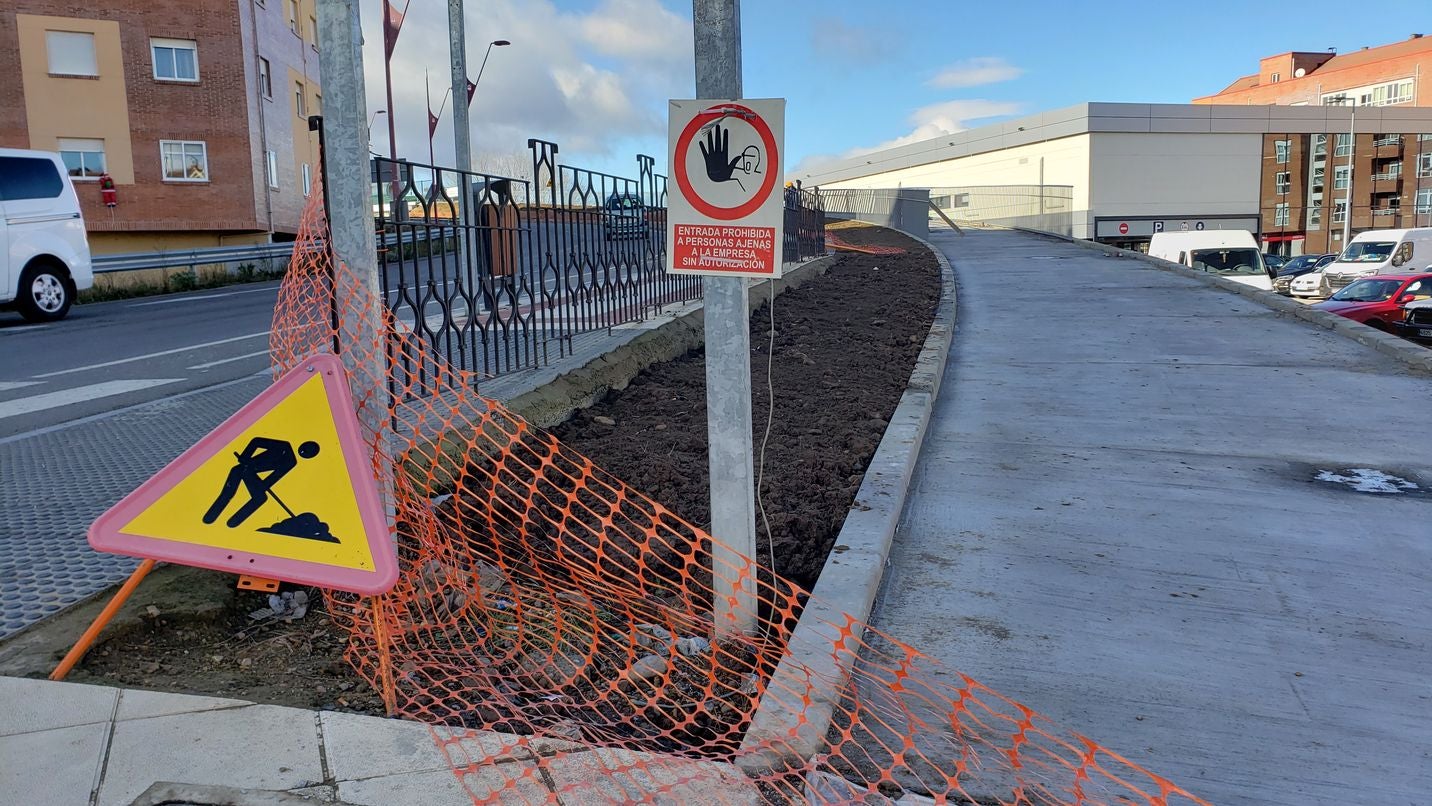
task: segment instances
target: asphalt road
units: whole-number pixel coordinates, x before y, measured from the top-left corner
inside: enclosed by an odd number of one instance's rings
[[[145,298],[76,306],[64,321],[32,325],[11,312],[0,312],[0,440],[262,373],[269,367],[268,343],[278,286],[277,281]],[[460,299],[446,314],[436,298],[450,289],[459,271],[451,255],[390,264],[386,275],[390,304],[395,303],[396,318],[412,326],[420,316],[434,329],[449,315],[460,321],[483,311],[472,311]],[[590,280],[592,267],[570,264],[563,284],[554,269],[542,273],[548,297],[559,301],[569,295],[559,286],[576,287],[579,271]],[[591,232],[573,231],[590,241],[578,248],[600,251],[597,229]],[[614,267],[603,271],[609,281],[631,269]],[[530,254],[524,249],[524,270],[535,272]],[[517,302],[526,309],[533,300],[523,299]]]
[[[56,323],[30,324],[11,312],[0,313],[0,439],[263,372],[268,366],[268,337],[279,283],[269,282],[178,294],[75,306],[67,318]]]

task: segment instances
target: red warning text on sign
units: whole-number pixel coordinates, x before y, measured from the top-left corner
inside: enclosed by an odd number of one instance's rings
[[[765,227],[675,224],[671,249],[674,270],[713,273],[727,272],[746,275],[776,275],[779,269],[776,247],[776,233],[774,228]]]

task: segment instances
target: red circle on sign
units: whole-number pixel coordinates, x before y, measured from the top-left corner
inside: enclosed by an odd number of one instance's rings
[[[748,108],[738,104],[723,104],[699,113],[688,123],[679,136],[673,155],[673,168],[678,187],[683,195],[697,212],[710,218],[722,220],[733,220],[751,215],[768,199],[776,181],[775,171],[767,170],[764,181],[752,198],[740,205],[733,207],[719,207],[704,200],[694,190],[687,172],[685,155],[695,134],[708,122],[727,116],[732,112],[745,113],[740,116],[758,132],[767,150],[767,167],[780,164],[773,134],[764,119]]]
[[[1120,234],[1127,234],[1129,230],[1129,225],[1125,222],[1121,222],[1118,229],[1119,229]]]

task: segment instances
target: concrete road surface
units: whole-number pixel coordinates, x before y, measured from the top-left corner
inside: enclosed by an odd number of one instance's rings
[[[1250,300],[1149,266],[1033,235],[974,231],[960,239],[947,230],[931,236],[954,264],[959,284],[958,321],[952,354],[873,624],[939,662],[920,671],[958,686],[955,668],[1217,804],[1432,804],[1432,442],[1426,430],[1432,379],[1347,338],[1274,312]]]

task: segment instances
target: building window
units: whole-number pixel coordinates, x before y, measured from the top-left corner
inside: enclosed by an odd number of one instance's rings
[[[1314,168],[1312,172],[1311,191],[1314,193],[1320,193],[1324,190],[1324,186],[1326,170],[1325,166],[1320,164]]]
[[[1274,226],[1285,226],[1289,224],[1290,206],[1288,203],[1277,203],[1275,209]]]
[[[1314,229],[1319,228],[1321,223],[1321,207],[1314,206],[1308,208],[1307,215],[1308,229]]]
[[[1274,142],[1275,148],[1276,162],[1280,164],[1288,163],[1290,158],[1291,140],[1278,140]]]
[[[1385,164],[1379,172],[1390,178],[1400,178],[1402,174],[1402,170],[1403,166],[1401,161],[1398,161]]]
[[[1333,190],[1346,190],[1349,186],[1350,182],[1351,168],[1348,166],[1334,166]]]
[[[262,97],[272,99],[272,88],[271,69],[269,61],[263,57],[259,57],[258,78],[259,89]]]
[[[46,31],[46,38],[48,72],[53,75],[64,76],[98,76],[94,33],[58,31]]]
[[[79,179],[87,178],[92,179],[97,178],[106,171],[105,164],[104,143],[102,139],[58,138],[57,148],[70,176]]]
[[[1347,213],[1346,202],[1341,200],[1334,200],[1334,209],[1332,219],[1333,223],[1343,223],[1347,217]]]
[[[1278,83],[1281,79],[1281,74],[1276,72],[1271,74],[1270,79],[1270,83]]]
[[[1428,177],[1432,176],[1432,153],[1423,153],[1418,158],[1418,177]]]
[[[266,169],[268,186],[272,189],[276,190],[280,188],[279,181],[277,163],[277,155],[275,151],[270,150],[266,152]]]
[[[203,182],[209,180],[206,143],[200,141],[160,141],[164,181],[177,182]]]
[[[295,82],[295,104],[296,114],[301,118],[307,118],[307,106],[304,88],[302,82]]]
[[[1415,200],[1415,211],[1418,215],[1432,213],[1432,188],[1423,188],[1418,191]]]
[[[1349,156],[1352,152],[1352,136],[1348,134],[1336,134],[1335,140],[1334,156]]]
[[[315,17],[309,17],[309,28],[311,36],[311,46],[316,49],[318,44],[318,35],[317,22]]]
[[[1327,138],[1327,134],[1319,134],[1314,136],[1313,140],[1314,146],[1314,157],[1326,156]]]
[[[1276,195],[1286,195],[1290,192],[1291,186],[1291,176],[1290,172],[1279,172],[1275,174]]]
[[[311,192],[311,179],[310,164],[302,164],[302,188],[304,197],[308,197]]]
[[[290,27],[292,32],[301,37],[300,26],[300,9],[298,0],[290,0],[289,4],[290,18]]]
[[[192,82],[197,82],[199,78],[197,64],[197,43],[191,40],[161,39],[150,39],[153,65],[153,75],[155,79]]]
[[[314,115],[323,115],[322,98],[320,93],[315,93],[314,106]]]

